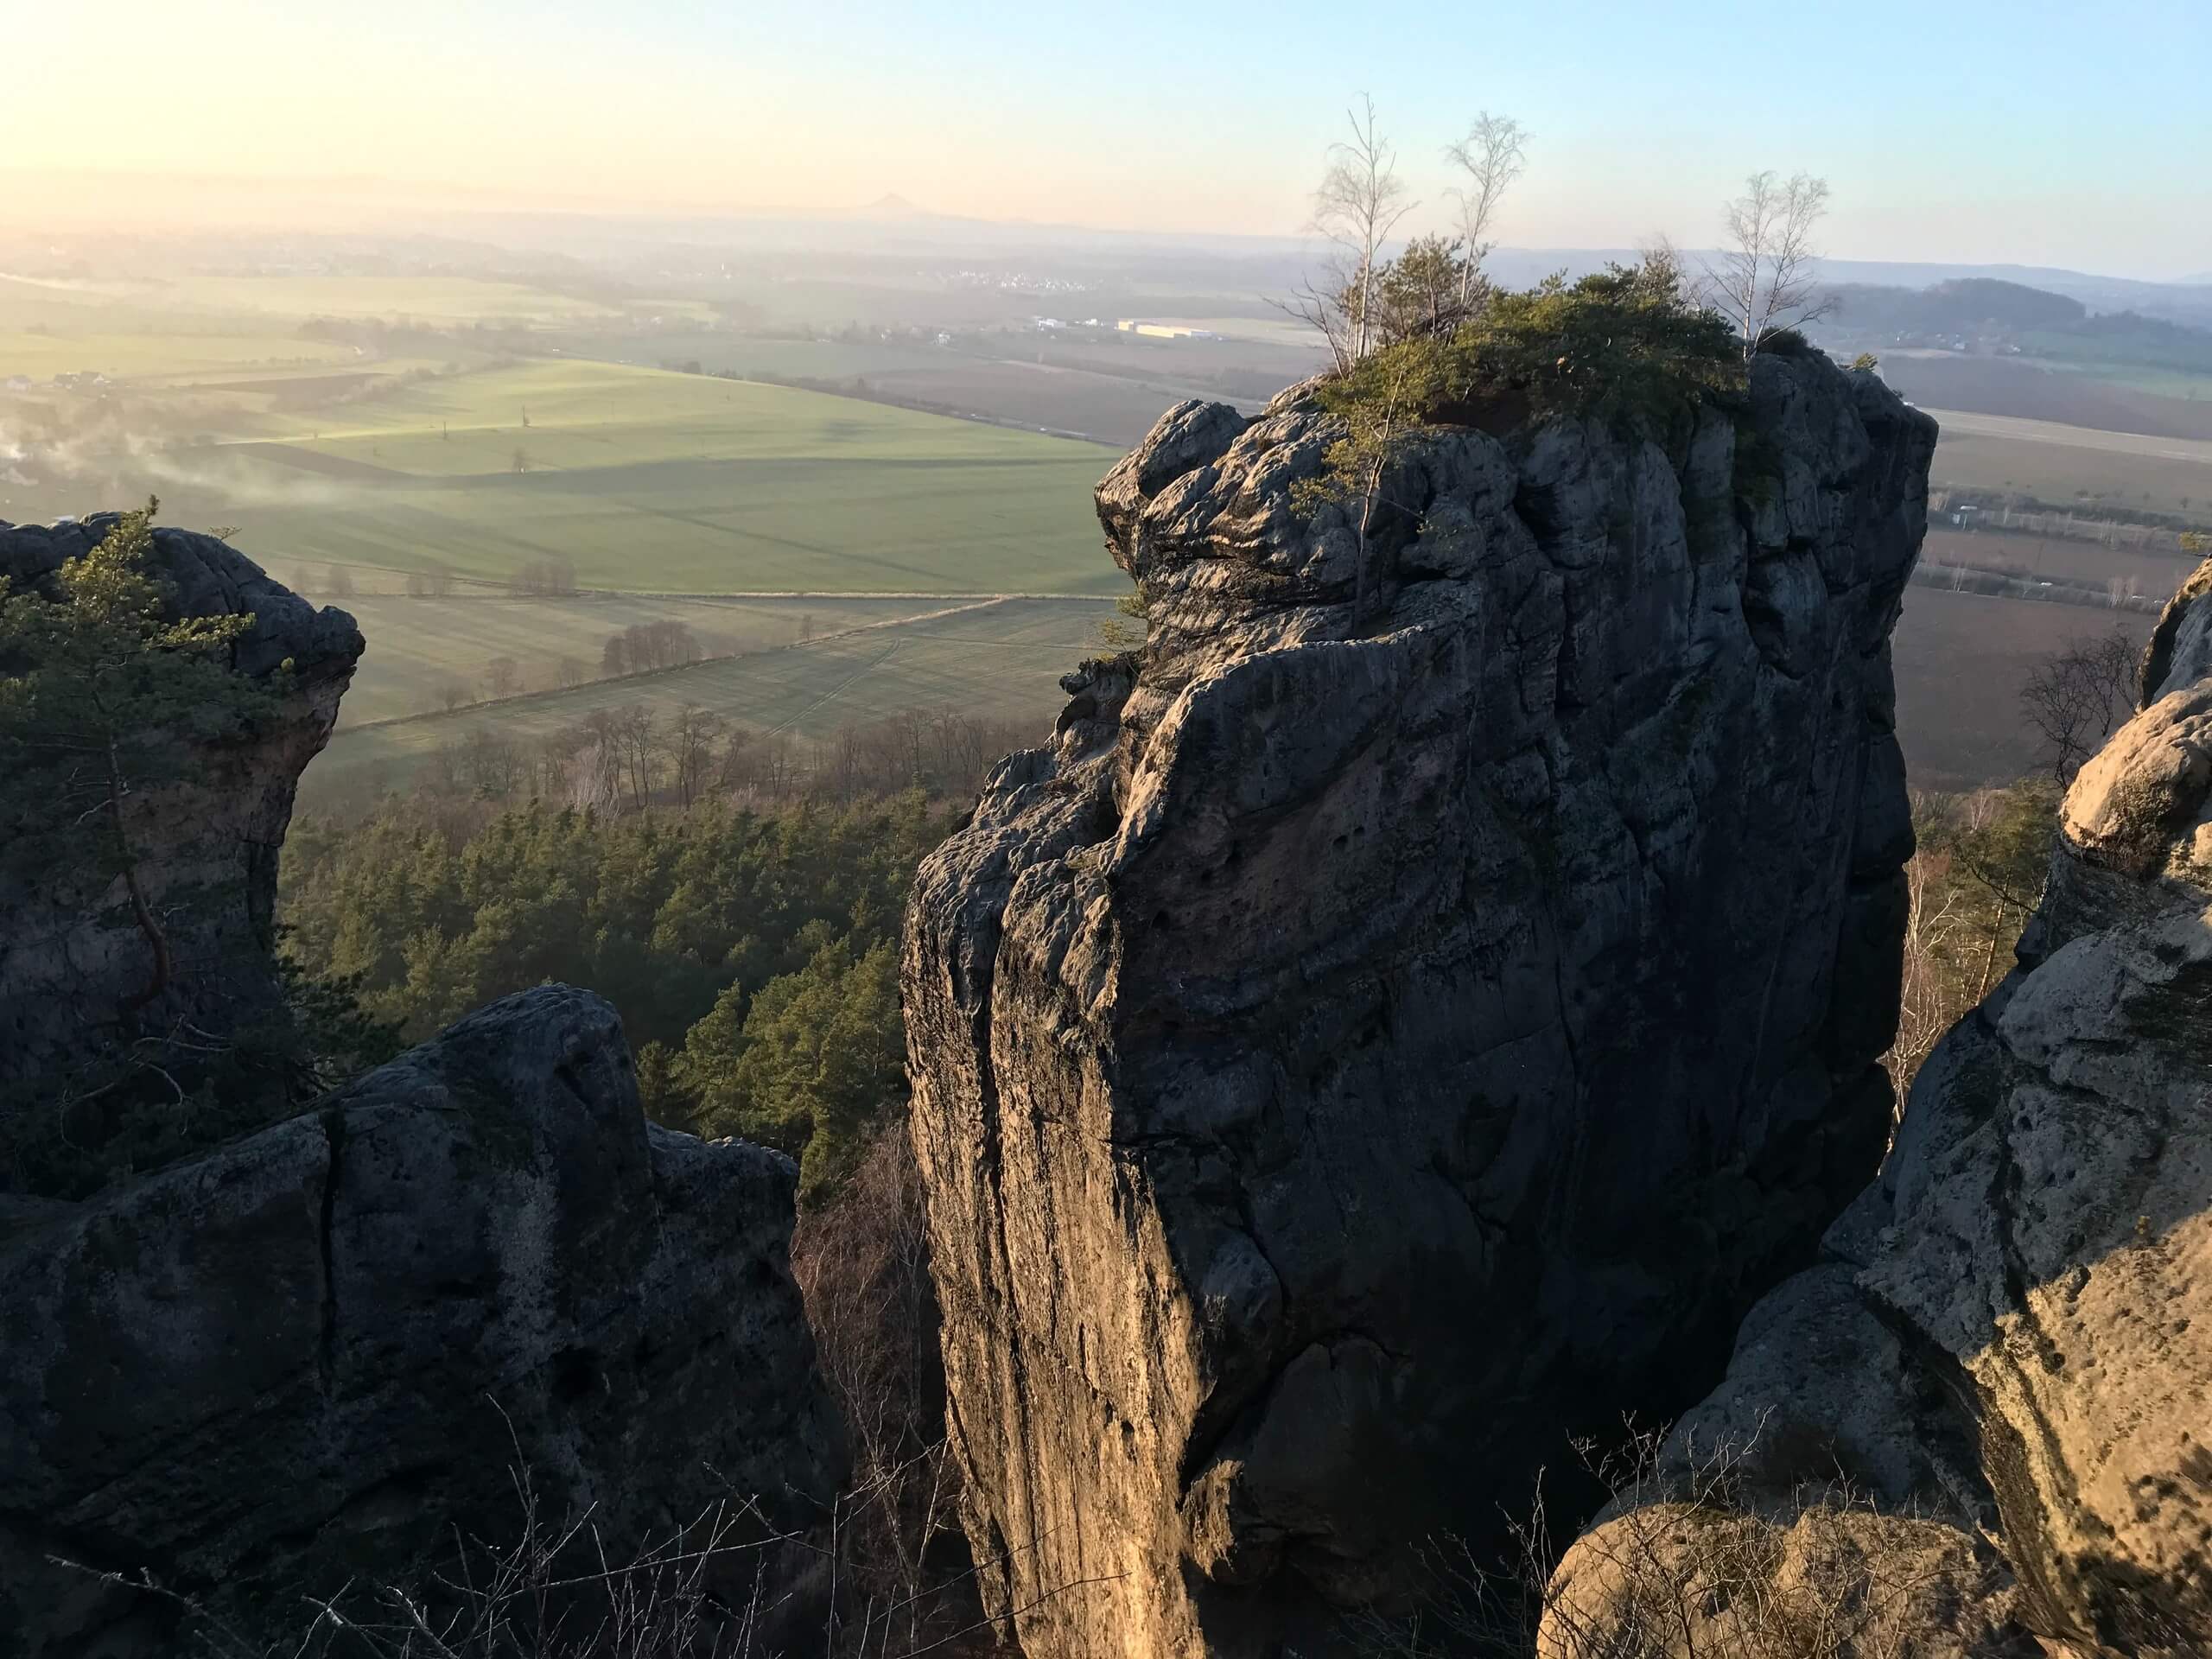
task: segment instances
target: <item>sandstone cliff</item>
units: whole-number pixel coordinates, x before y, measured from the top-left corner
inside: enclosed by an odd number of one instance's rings
[[[1569,420],[1503,435],[1437,429],[1401,454],[1367,563],[1342,509],[1293,506],[1336,429],[1294,391],[1255,420],[1196,402],[1175,408],[1097,491],[1110,549],[1148,601],[1148,644],[1076,675],[1055,744],[1004,762],[965,828],[924,867],[910,914],[905,969],[915,1135],[926,1179],[954,1427],[986,1588],[1033,1659],[1247,1651],[1323,1638],[1333,1607],[1389,1591],[1410,1541],[1440,1526],[1484,1526],[1577,1428],[1678,1407],[1716,1376],[1742,1309],[1795,1265],[1880,1156],[1910,834],[1886,642],[1921,537],[1934,427],[1879,384],[1809,357],[1762,357],[1740,416],[1710,409],[1669,448]]]
[[[1994,1540],[2012,1582],[1955,1584],[1961,1624],[1993,1623],[1992,1610],[2072,1652],[2133,1656],[2212,1654],[2212,1102],[2206,1083],[2212,1052],[2212,563],[2170,606],[2145,668],[2145,706],[2082,770],[2065,799],[2046,888],[2012,974],[1947,1036],[1922,1068],[1884,1170],[1826,1238],[1826,1262],[1779,1287],[1747,1320],[1724,1386],[1678,1426],[1668,1457],[1677,1475],[1704,1446],[1747,1446],[1753,1498],[1773,1507],[1841,1481],[1900,1526],[1948,1525],[1960,1540]],[[1577,1548],[1586,1561],[1634,1522],[1623,1516]]]
[[[783,1155],[739,1142],[703,1143],[647,1124],[619,1020],[598,997],[552,986],[497,1002],[300,1116],[85,1205],[49,1205],[15,1215],[0,1249],[0,1652],[56,1658],[181,1651],[176,1603],[106,1586],[82,1569],[153,1578],[248,1632],[296,1641],[309,1623],[304,1594],[428,1582],[459,1535],[507,1542],[521,1525],[511,1471],[528,1471],[552,1521],[590,1512],[613,1563],[670,1538],[721,1503],[762,1497],[777,1521],[810,1522],[838,1489],[842,1446],[787,1262],[796,1169]],[[754,1563],[739,1557],[739,1604]]]
[[[551,985],[505,1000],[301,1112],[81,1201],[0,1196],[0,1652],[29,1659],[139,1659],[182,1651],[294,1650],[311,1618],[306,1596],[434,1587],[461,1537],[508,1548],[524,1527],[513,1478],[528,1474],[549,1529],[588,1516],[613,1566],[671,1541],[718,1506],[761,1499],[772,1522],[810,1523],[838,1490],[845,1454],[788,1264],[796,1168],[779,1153],[664,1132],[643,1118],[632,1056],[613,1008],[589,994]],[[197,745],[186,779],[145,804],[143,874],[156,903],[176,898],[176,986],[152,1012],[167,1028],[218,1033],[278,990],[269,938],[276,861],[300,772],[325,741],[362,641],[342,613],[313,610],[213,538],[157,531],[155,566],[177,615],[254,613],[227,667],[244,676],[285,675],[282,704],[230,742]],[[101,923],[109,896],[26,885],[0,887],[0,1080],[29,1112],[54,1101],[92,1044],[111,1039],[116,1001],[145,973],[138,941]],[[81,525],[0,530],[0,573],[34,588],[105,534],[105,518]],[[729,1557],[734,1605],[746,1605],[756,1558]],[[281,1090],[251,1121],[288,1112]]]
[[[277,859],[302,770],[326,742],[364,643],[350,616],[334,609],[315,610],[217,537],[157,527],[150,574],[169,588],[175,616],[253,614],[256,624],[231,652],[237,673],[265,680],[289,662],[290,690],[277,712],[242,740],[200,744],[181,731],[175,741],[194,751],[186,780],[162,787],[156,799],[133,802],[134,815],[152,829],[142,878],[154,909],[176,919],[172,945],[181,969],[169,991],[142,1013],[147,1029],[171,1028],[184,1021],[225,1033],[273,993],[273,975],[253,965],[269,955]],[[129,927],[115,925],[109,895],[12,880],[0,868],[0,1090],[60,1075],[85,1059],[119,1003],[146,978],[145,944]],[[48,526],[0,524],[0,573],[17,591],[43,591],[65,562],[91,550],[116,523],[116,514]],[[220,976],[194,969],[215,961],[226,964]]]

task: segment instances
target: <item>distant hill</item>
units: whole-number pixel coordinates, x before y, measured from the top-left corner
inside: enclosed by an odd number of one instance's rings
[[[1973,337],[2049,329],[2063,330],[2084,321],[2088,308],[2076,299],[2010,281],[1973,277],[1941,282],[1925,289],[1910,289],[1863,283],[1837,284],[1827,291],[1838,302],[1833,327],[1838,333]]]
[[[2199,314],[2184,308],[2158,311],[2094,308],[2078,298],[2004,279],[1963,276],[1912,289],[1859,283],[1832,284],[1826,291],[1835,302],[1834,311],[1810,331],[1823,344],[1838,349],[1882,345],[1964,349],[1981,354],[2056,359],[2093,370],[2132,367],[2212,374],[2212,307]],[[2202,291],[2177,287],[2177,296]]]

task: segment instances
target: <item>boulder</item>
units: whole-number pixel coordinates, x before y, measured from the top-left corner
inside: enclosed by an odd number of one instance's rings
[[[289,690],[277,710],[245,737],[212,743],[180,730],[175,741],[192,753],[184,778],[137,804],[139,822],[152,826],[139,874],[150,906],[171,918],[171,948],[180,968],[168,991],[138,1014],[144,1029],[232,1032],[275,998],[276,976],[270,951],[278,850],[289,822],[299,775],[328,739],[342,694],[365,645],[351,616],[334,609],[315,610],[218,537],[157,526],[149,573],[168,587],[172,617],[252,614],[255,624],[232,649],[231,667],[240,675],[264,680],[289,665]],[[114,1008],[147,980],[146,947],[134,930],[114,925],[121,883],[109,894],[13,880],[0,870],[0,1096],[46,1083],[84,1064],[110,1036]],[[96,547],[117,521],[113,513],[50,526],[0,524],[0,576],[16,592],[45,590],[65,563]],[[224,964],[220,974],[194,970],[210,962]]]
[[[2064,800],[2047,885],[2010,976],[1944,1038],[1921,1069],[1883,1171],[1827,1240],[1828,1263],[1784,1283],[1748,1320],[1725,1385],[1678,1427],[1667,1459],[1679,1478],[1696,1443],[1756,1443],[1777,1421],[1814,1453],[1789,1472],[1852,1482],[1887,1513],[1923,1516],[1999,1541],[2018,1590],[2004,1590],[2027,1629],[2077,1654],[2194,1656],[2212,1653],[2212,677],[2176,683],[2185,649],[2162,664],[2154,644],[2143,708],[2080,772]],[[2167,613],[2185,647],[2212,575],[2208,564]],[[1821,1364],[1757,1334],[1790,1327],[1832,1333]],[[1978,1604],[1961,1586],[1962,1618]]]
[[[258,1638],[303,1633],[309,1595],[429,1583],[460,1535],[510,1543],[522,1530],[514,1475],[527,1474],[546,1521],[589,1515],[609,1560],[620,1565],[717,1510],[757,1497],[777,1523],[809,1522],[838,1489],[843,1451],[787,1263],[796,1169],[783,1155],[743,1143],[701,1141],[646,1123],[619,1020],[599,997],[551,985],[496,1002],[298,1116],[82,1204],[17,1205],[0,1225],[0,1650],[32,1659],[117,1658],[180,1650],[180,1597]],[[136,1593],[99,1574],[151,1578],[166,1594]]]
[[[1341,427],[1296,388],[1251,420],[1218,405],[1179,405],[1097,490],[1109,548],[1147,603],[1143,650],[1084,665],[1052,746],[1003,762],[964,828],[923,867],[909,913],[904,969],[914,1113],[969,1528],[988,1600],[1034,1659],[1260,1650],[1326,1643],[1342,1609],[1398,1594],[1416,1539],[1491,1526],[1576,1432],[1682,1406],[1718,1377],[1743,1310],[1796,1266],[1881,1155],[1910,836],[1886,641],[1921,540],[1934,425],[1867,376],[1801,354],[1759,358],[1743,411],[1707,409],[1658,442],[1570,418],[1507,430],[1427,429],[1398,452],[1373,524],[1302,493]]]
[[[2018,1590],[1997,1554],[1977,1537],[1950,1526],[1833,1500],[1808,1502],[1789,1516],[1773,1516],[1707,1503],[1656,1502],[1608,1521],[1576,1542],[1553,1580],[1536,1644],[1537,1659],[2046,1659],[2047,1651],[2017,1621]]]

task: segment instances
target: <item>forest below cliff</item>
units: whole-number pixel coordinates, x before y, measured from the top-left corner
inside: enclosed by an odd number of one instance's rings
[[[287,841],[281,907],[289,957],[310,981],[340,990],[393,1039],[417,1041],[496,998],[547,981],[586,985],[622,1010],[648,1115],[671,1127],[757,1139],[801,1156],[809,1199],[826,1199],[904,1103],[904,1034],[895,970],[900,915],[916,866],[955,826],[955,808],[919,791],[738,805],[720,798],[599,812],[494,798],[457,784],[385,798],[365,817],[303,816]],[[1916,796],[1901,1026],[1889,1063],[1900,1097],[1934,1040],[2002,976],[2039,892],[2056,798],[2048,779],[2029,779],[2005,790]]]
[[[367,1016],[404,1041],[418,1041],[496,998],[550,981],[592,988],[622,1010],[648,1115],[670,1126],[759,1140],[802,1156],[805,1188],[818,1193],[849,1170],[903,1090],[895,942],[914,866],[951,828],[950,811],[912,791],[839,804],[808,800],[756,810],[703,798],[691,806],[607,813],[426,793],[387,798],[365,818],[308,817],[296,823],[286,848],[282,907],[291,957],[312,979],[344,988]]]

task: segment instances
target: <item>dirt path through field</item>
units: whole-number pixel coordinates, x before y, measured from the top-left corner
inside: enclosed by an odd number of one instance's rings
[[[2103,452],[2194,462],[2212,467],[2212,441],[2152,437],[2141,435],[2113,432],[2025,418],[1983,415],[1930,408],[1924,411],[1937,419],[1945,433],[1995,437]]]

